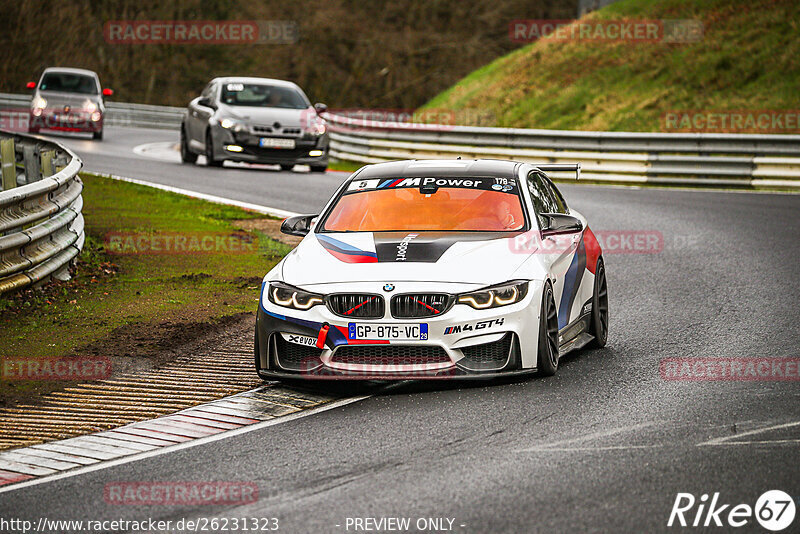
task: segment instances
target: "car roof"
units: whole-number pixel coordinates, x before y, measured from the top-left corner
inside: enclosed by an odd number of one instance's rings
[[[478,159],[468,160],[406,160],[372,164],[364,167],[350,179],[360,180],[372,178],[411,177],[429,177],[436,176],[459,177],[500,177],[511,178],[516,177],[516,172],[521,163],[506,160]]]
[[[296,84],[290,81],[257,77],[220,77],[212,79],[212,82],[231,83],[255,83],[268,84],[285,87],[300,88]]]
[[[57,72],[61,73],[76,74],[85,75],[97,78],[98,76],[96,72],[86,69],[63,67],[49,67],[44,70],[44,73]]]

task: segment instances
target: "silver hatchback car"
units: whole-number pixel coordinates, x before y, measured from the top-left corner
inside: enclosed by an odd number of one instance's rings
[[[214,78],[205,88],[200,96],[191,101],[182,122],[180,149],[183,163],[194,163],[201,154],[205,156],[208,166],[221,166],[225,160],[256,163],[279,164],[283,170],[289,170],[296,164],[308,164],[312,171],[323,172],[327,169],[329,140],[325,121],[318,115],[327,109],[324,104],[312,105],[303,91],[292,82],[264,78],[244,77]]]
[[[34,91],[31,101],[28,133],[37,133],[41,130],[53,130],[92,133],[94,139],[102,140],[105,111],[104,97],[113,96],[113,91],[108,88],[102,89],[97,73],[89,70],[59,67],[50,67],[45,70],[38,82],[29,82],[26,86]]]

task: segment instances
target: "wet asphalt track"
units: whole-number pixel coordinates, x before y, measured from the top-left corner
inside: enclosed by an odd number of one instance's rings
[[[649,254],[606,254],[612,326],[607,349],[569,355],[555,377],[483,384],[427,383],[401,384],[364,401],[242,435],[0,495],[0,517],[87,519],[120,518],[279,517],[281,532],[346,532],[347,517],[410,517],[452,517],[455,532],[647,532],[677,530],[665,527],[677,492],[720,493],[720,503],[753,505],[762,492],[775,488],[800,497],[800,424],[800,381],[685,382],[663,380],[658,362],[671,357],[800,357],[800,273],[800,196],[621,188],[562,185],[568,203],[586,215],[595,231],[657,231],[664,248]],[[60,138],[82,155],[87,170],[119,174],[292,211],[314,212],[346,174],[318,175],[247,169],[207,169],[134,156],[130,149],[142,143],[178,140],[172,132],[109,129],[105,143]],[[103,500],[103,486],[110,481],[255,481],[259,487],[259,501],[241,506],[156,507],[108,505]],[[738,532],[765,532],[753,521]]]

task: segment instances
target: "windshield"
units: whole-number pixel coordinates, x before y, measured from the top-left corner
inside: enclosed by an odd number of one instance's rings
[[[516,180],[501,178],[402,178],[353,181],[338,199],[321,226],[321,231],[336,232],[427,231],[478,231],[501,232],[522,230],[525,226],[525,218]]]
[[[296,89],[262,84],[228,83],[223,84],[221,102],[227,105],[234,106],[263,107],[295,109],[305,109],[310,105],[306,98]]]
[[[98,94],[98,89],[96,81],[93,77],[79,74],[56,72],[48,72],[43,77],[39,89],[45,91],[57,91],[74,93],[92,95]]]

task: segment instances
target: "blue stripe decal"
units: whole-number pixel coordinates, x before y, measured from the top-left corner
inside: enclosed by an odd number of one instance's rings
[[[354,255],[360,255],[377,258],[377,253],[362,250],[339,240],[323,235],[317,235],[317,239],[321,241],[324,247],[326,245],[343,254]]]
[[[564,284],[558,314],[558,324],[559,330],[568,324],[569,304],[572,299],[572,295],[576,289],[576,283],[578,271],[578,255],[576,254],[573,259],[567,272],[565,275]]]

